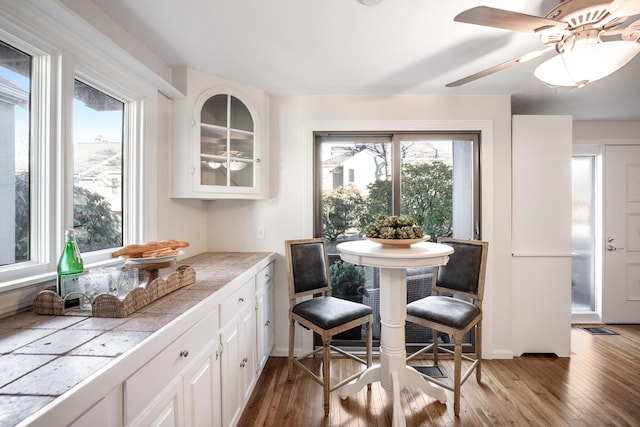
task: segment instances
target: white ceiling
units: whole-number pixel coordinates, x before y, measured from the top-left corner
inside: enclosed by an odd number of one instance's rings
[[[640,120],[640,54],[615,74],[580,89],[565,90],[547,87],[533,76],[533,69],[553,53],[456,88],[445,88],[445,84],[543,47],[536,35],[453,22],[454,16],[471,7],[485,5],[544,17],[558,2],[554,0],[491,0],[487,1],[383,0],[377,5],[367,6],[355,0],[93,0],[96,5],[172,67],[185,65],[215,75],[263,89],[273,95],[320,95],[324,94],[388,96],[417,94],[444,95],[512,95],[513,114],[568,114],[579,120]]]

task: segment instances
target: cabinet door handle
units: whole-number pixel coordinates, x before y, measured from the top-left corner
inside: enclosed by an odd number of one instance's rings
[[[179,355],[184,358],[188,357],[189,353],[190,352],[186,349],[182,349],[184,350],[181,350]]]
[[[238,299],[238,303],[241,303],[245,301],[243,297],[241,297]]]
[[[241,368],[244,368],[245,367],[248,360],[249,359],[245,358],[243,359],[242,360],[242,361],[240,365]]]
[[[272,323],[270,322],[272,321],[268,320],[265,322],[265,326],[268,326]]]

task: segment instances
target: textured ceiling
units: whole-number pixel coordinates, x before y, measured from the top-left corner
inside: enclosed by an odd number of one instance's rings
[[[377,5],[367,6],[355,0],[94,0],[95,4],[171,66],[187,66],[222,77],[263,89],[273,95],[366,95],[387,96],[412,94],[449,95],[512,95],[513,114],[568,114],[579,120],[640,120],[640,55],[615,74],[580,89],[567,90],[547,87],[533,76],[533,69],[553,53],[456,88],[446,88],[445,84],[543,47],[536,35],[453,22],[454,15],[479,4],[542,16],[558,4],[553,0],[503,0],[483,1],[383,0]]]

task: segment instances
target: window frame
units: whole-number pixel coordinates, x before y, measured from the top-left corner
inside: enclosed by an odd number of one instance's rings
[[[66,167],[73,164],[73,114],[74,80],[78,79],[125,103],[123,138],[123,245],[140,240],[144,233],[143,210],[145,195],[142,184],[146,170],[142,161],[143,146],[148,112],[147,99],[149,87],[136,77],[121,71],[113,72],[113,65],[97,52],[81,51],[72,52],[62,47],[56,47],[35,38],[26,29],[14,28],[12,32],[0,29],[0,40],[32,56],[30,124],[30,257],[28,261],[0,266],[0,294],[55,279],[58,257],[64,242],[63,229],[73,222],[73,167]],[[85,269],[100,265],[106,265],[119,261],[112,259],[111,253],[116,247],[83,254]]]

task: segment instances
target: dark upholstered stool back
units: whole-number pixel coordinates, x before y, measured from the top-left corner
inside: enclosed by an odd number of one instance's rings
[[[447,264],[442,266],[438,267],[437,286],[447,288],[456,291],[472,294],[479,294],[482,277],[481,272],[483,256],[483,247],[476,244],[471,244],[460,241],[441,241],[445,244],[454,248],[454,253],[451,255]]]
[[[294,293],[297,294],[323,289],[329,287],[329,279],[327,273],[327,262],[325,249],[325,245],[323,241],[314,241],[312,242],[295,244],[291,245],[291,258],[293,273]]]

